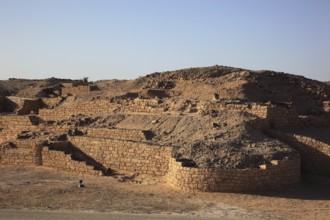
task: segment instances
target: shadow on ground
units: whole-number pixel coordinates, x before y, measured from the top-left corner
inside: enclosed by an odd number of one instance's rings
[[[288,189],[276,191],[269,191],[257,193],[249,193],[247,194],[254,195],[271,197],[284,198],[294,199],[311,200],[330,200],[330,177],[319,176],[311,175],[304,174],[302,177],[301,183],[295,187]]]

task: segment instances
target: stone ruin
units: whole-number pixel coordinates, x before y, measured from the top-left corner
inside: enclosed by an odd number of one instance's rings
[[[184,100],[184,106],[179,109],[171,108],[172,101],[165,98],[170,95],[167,91],[159,89],[155,90],[148,89],[135,93],[131,93],[108,100],[96,100],[77,103],[72,101],[62,105],[60,101],[62,97],[72,96],[93,90],[92,86],[69,83],[62,83],[61,97],[32,99],[25,99],[17,97],[0,97],[0,163],[4,165],[37,166],[44,166],[63,171],[78,173],[82,175],[110,175],[114,172],[135,172],[159,177],[166,176],[167,183],[186,191],[226,191],[230,192],[255,191],[286,188],[297,184],[301,177],[301,167],[304,172],[330,176],[330,144],[306,136],[280,132],[284,128],[294,128],[302,126],[315,127],[329,124],[330,101],[324,103],[324,115],[310,117],[298,115],[293,103],[253,103],[240,100],[221,100],[218,94],[214,95],[213,99],[209,101]],[[272,160],[270,164],[260,164],[259,168],[238,170],[207,168],[200,168],[178,158],[173,157],[171,146],[158,145],[150,141],[154,136],[153,131],[109,127],[101,128],[59,123],[57,122],[68,120],[74,115],[97,116],[110,113],[117,114],[148,114],[173,116],[185,114],[193,116],[216,117],[224,111],[242,111],[255,116],[254,126],[271,136],[279,139],[293,147],[299,152],[300,157],[283,160]]]

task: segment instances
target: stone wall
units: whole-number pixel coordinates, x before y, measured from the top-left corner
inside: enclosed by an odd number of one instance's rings
[[[90,137],[103,138],[107,138],[124,140],[139,141],[146,141],[152,137],[152,135],[151,131],[143,130],[122,129],[118,129],[112,128],[111,129],[107,128],[97,128],[81,127],[77,129],[80,130]]]
[[[148,174],[156,176],[164,176],[168,171],[168,166],[171,153],[171,147],[156,146],[145,143],[110,139],[85,137],[82,136],[70,137],[70,142],[86,154],[105,167],[121,171],[137,172],[141,174]]]
[[[246,103],[242,104],[238,103],[237,104],[233,103],[207,103],[209,104],[205,104],[199,108],[202,114],[210,114],[213,112],[220,112],[225,110],[232,111],[244,111],[254,115],[258,116],[259,118],[266,119],[268,115],[268,106],[264,105],[260,105],[256,103]]]
[[[41,99],[29,99],[11,96],[7,96],[5,99],[4,107],[3,111],[8,112],[13,112],[19,115],[25,115],[30,114],[33,110],[33,112],[38,113],[39,109],[42,107],[42,103]]]
[[[0,143],[5,141],[16,140],[17,136],[17,134],[21,133],[23,131],[32,131],[38,128],[38,126],[31,123],[30,116],[29,116],[7,115],[5,116],[0,116]]]
[[[273,105],[268,107],[267,112],[267,119],[269,122],[271,128],[282,128],[295,127],[299,126],[299,121],[298,114],[296,110],[293,106],[289,107],[283,106]]]
[[[291,127],[295,127],[299,125],[299,121],[297,112],[293,106],[290,107],[271,104],[246,103],[221,103],[215,102],[217,103],[212,103],[204,105],[200,107],[200,112],[203,114],[212,114],[226,110],[229,111],[242,111],[247,112],[258,117],[258,118],[264,122],[263,126],[267,127],[269,126],[275,128]]]
[[[96,90],[96,88],[95,86],[87,85],[79,85],[81,86],[73,87],[63,87],[61,91],[61,96],[76,95],[83,93],[90,92]]]
[[[301,156],[302,160],[302,168],[303,172],[308,173],[319,175],[330,176],[330,148],[329,144],[317,140],[306,136],[294,134],[284,133],[277,131],[271,130],[266,131],[267,134],[284,142],[295,148]]]
[[[38,159],[36,153],[36,146],[35,141],[27,140],[18,140],[16,141],[15,142],[16,147],[7,147],[9,148],[3,147],[5,148],[0,149],[0,164],[3,165],[11,165],[28,166],[32,166],[37,164]]]
[[[226,191],[230,192],[251,191],[256,191],[278,189],[292,186],[299,182],[300,178],[300,158],[284,161],[272,161],[272,164],[261,165],[259,169],[231,170],[227,170],[187,167],[183,166],[182,162],[177,162],[171,155],[171,147],[157,146],[146,143],[111,139],[95,138],[80,136],[70,137],[73,148],[90,158],[102,167],[121,171],[136,172],[140,174],[148,174],[156,176],[162,176],[166,175],[168,182],[184,191]],[[72,154],[62,149],[52,149],[55,147],[41,146],[37,146],[35,140],[16,140],[16,147],[1,148],[0,155],[0,164],[7,165],[20,165],[24,166],[37,165],[41,165],[54,168],[59,170],[91,175],[102,175],[102,171],[98,170],[94,170],[94,166],[85,164],[88,160],[81,161],[73,159]],[[71,146],[69,142],[65,145]]]
[[[144,89],[140,91],[139,91],[138,95],[140,95],[138,96],[145,99],[152,98],[157,98],[161,99],[167,97],[168,97],[167,91],[163,89]]]
[[[136,98],[138,99],[130,100],[122,100],[118,102],[121,106],[120,107],[120,111],[126,113],[146,113],[159,114],[165,111],[163,109],[160,105],[159,107],[159,100],[155,99],[142,99]]]
[[[39,117],[46,121],[53,121],[69,119],[72,115],[77,115],[79,114],[91,116],[94,115],[99,115],[108,113],[113,112],[117,107],[118,109],[118,105],[105,100],[99,100],[96,102],[85,102],[77,104],[77,103],[70,105],[62,105],[57,107],[53,109],[40,109],[39,113]]]
[[[53,98],[42,98],[42,101],[45,107],[50,108],[52,108],[58,106],[60,102],[65,98],[62,97],[57,97]]]
[[[225,170],[189,167],[184,167],[181,162],[177,162],[175,159],[171,158],[169,166],[169,171],[167,175],[168,182],[174,186],[184,191],[207,191],[218,192],[216,191],[229,192],[256,191],[280,189],[293,186],[299,182],[301,177],[300,172],[300,159],[298,158],[293,160],[283,161],[272,161],[272,165],[263,165],[258,169],[232,170]]]
[[[71,154],[66,154],[62,151],[50,150],[48,146],[44,146],[43,148],[42,146],[41,157],[41,164],[44,166],[53,168],[59,171],[64,171],[73,172],[78,174],[97,175],[103,175],[102,171],[98,170],[94,170],[94,166],[89,166],[83,161],[78,161],[74,160],[71,158]]]

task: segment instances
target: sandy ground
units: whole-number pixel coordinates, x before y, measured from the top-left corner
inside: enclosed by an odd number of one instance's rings
[[[180,220],[215,220],[219,218],[215,217],[188,216],[183,214],[142,214],[126,213],[122,213],[110,212],[112,213],[89,211],[51,211],[29,210],[0,210],[0,219],[11,220],[17,220],[21,219],[28,220],[48,220],[53,219],[70,220],[74,219],[85,220],[95,219],[100,220],[153,220],[169,220],[173,219]],[[223,219],[230,219],[228,218],[220,218]]]
[[[43,211],[41,215],[52,215],[50,211],[86,213],[94,212],[103,214],[110,213],[124,213],[128,219],[132,218],[137,214],[141,216],[145,215],[159,219],[186,217],[192,217],[187,219],[238,219],[330,219],[330,178],[310,176],[304,176],[302,183],[296,187],[288,190],[268,192],[258,194],[248,193],[243,194],[225,193],[184,193],[165,184],[164,179],[155,179],[145,176],[138,176],[132,179],[128,176],[106,177],[79,176],[71,173],[59,172],[43,167],[26,167],[0,166],[0,219],[11,219],[6,217],[13,210],[19,210],[27,212],[36,211]],[[84,179],[85,188],[77,188],[79,179]]]

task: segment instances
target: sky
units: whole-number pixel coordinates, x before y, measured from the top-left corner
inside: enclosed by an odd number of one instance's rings
[[[256,70],[265,69],[295,74],[322,81],[330,81],[330,0],[130,0],[0,0],[0,79],[17,78],[39,79],[52,77],[78,79],[86,77],[93,81],[103,79],[132,79],[151,73],[185,68],[218,65],[230,66]]]

